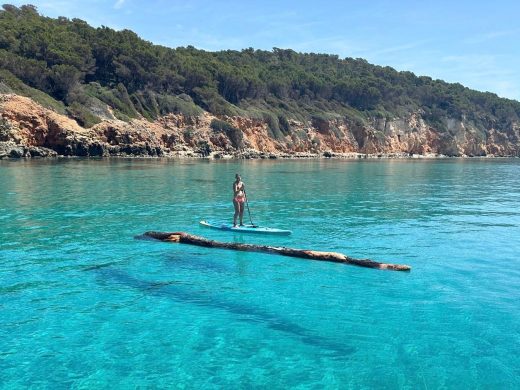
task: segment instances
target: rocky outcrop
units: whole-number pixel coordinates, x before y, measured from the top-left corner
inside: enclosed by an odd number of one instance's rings
[[[242,117],[219,117],[240,133],[240,150],[236,148],[237,141],[228,133],[212,128],[211,123],[216,117],[208,113],[195,117],[171,114],[152,122],[140,118],[127,122],[108,118],[88,129],[81,127],[74,120],[45,108],[26,97],[5,94],[0,96],[0,158],[13,157],[82,156],[149,156],[153,157],[200,156],[254,158],[307,157],[320,155],[325,157],[371,155],[408,156],[421,155],[472,156],[520,156],[520,124],[514,122],[505,133],[494,128],[480,129],[463,120],[445,118],[443,130],[434,128],[425,121],[419,112],[400,118],[390,119],[374,118],[368,122],[362,123],[339,117],[333,119],[313,118],[307,123],[289,120],[287,124],[289,131],[274,138],[268,124],[262,120]]]
[[[57,153],[53,150],[45,147],[25,146],[19,145],[11,141],[7,142],[0,142],[0,159],[5,158],[14,158],[37,157],[56,157]]]

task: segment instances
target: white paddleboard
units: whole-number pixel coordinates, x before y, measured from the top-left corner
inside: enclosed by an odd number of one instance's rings
[[[248,225],[238,226],[238,224],[235,228],[232,224],[226,223],[222,223],[212,222],[203,220],[199,222],[202,226],[215,229],[240,233],[250,233],[263,234],[286,235],[290,235],[292,232],[289,230],[279,229],[275,228],[263,227],[255,225]]]

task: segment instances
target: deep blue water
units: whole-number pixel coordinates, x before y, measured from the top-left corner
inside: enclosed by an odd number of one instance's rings
[[[512,389],[520,388],[520,160],[499,159],[393,160],[377,161],[319,160],[301,161],[93,160],[0,161],[0,389],[49,388],[297,388]],[[199,248],[188,245],[137,240],[133,237],[149,230],[189,232],[220,240],[267,244],[342,252],[349,256],[412,265],[411,273],[384,271],[263,254]],[[242,235],[199,228],[199,219],[232,221],[231,187],[235,172],[241,173],[248,192],[253,221],[260,225],[293,229],[292,237]]]

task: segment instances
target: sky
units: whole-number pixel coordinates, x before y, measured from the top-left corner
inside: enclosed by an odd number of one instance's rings
[[[512,0],[453,0],[449,1],[403,0],[286,1],[178,0],[106,0],[41,0],[5,1],[17,6],[29,3],[35,5],[41,14],[51,17],[63,16],[85,20],[94,27],[107,26],[117,30],[126,29],[132,30],[145,40],[168,47],[191,46],[210,51],[250,48],[269,50],[275,47],[291,49],[295,51],[334,54],[344,57],[363,58],[371,63],[451,82],[457,82],[476,90],[493,92],[500,96],[520,101],[520,2]]]

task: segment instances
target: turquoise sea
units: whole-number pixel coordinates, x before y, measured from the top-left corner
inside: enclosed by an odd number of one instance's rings
[[[0,389],[25,389],[268,388],[329,389],[520,389],[520,159],[238,161],[86,159],[56,160],[0,161]],[[267,244],[342,252],[349,256],[412,265],[412,272],[384,271],[256,253],[245,253],[134,239],[147,230],[189,232],[220,240]],[[231,190],[235,172],[241,173],[247,189],[253,221],[260,225],[293,229],[292,237],[242,235],[205,229],[197,224],[202,219],[232,221]]]

